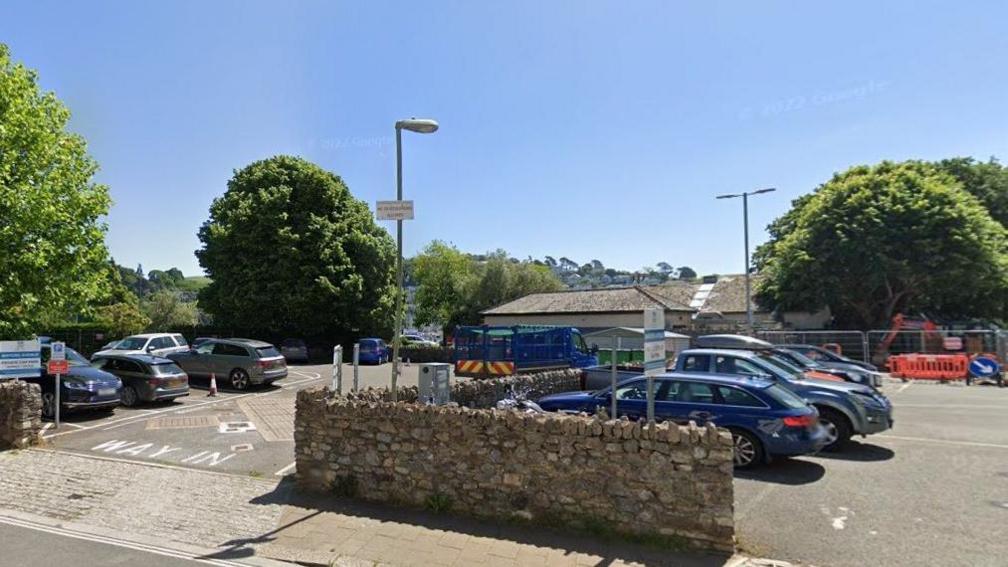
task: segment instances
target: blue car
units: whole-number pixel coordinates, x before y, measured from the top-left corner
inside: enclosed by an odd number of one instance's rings
[[[365,364],[373,364],[380,365],[390,360],[390,355],[388,346],[385,341],[379,338],[364,338],[359,340],[360,349],[359,352],[359,362]]]
[[[92,367],[91,363],[76,351],[70,348],[65,348],[65,353],[68,364],[68,374],[60,376],[60,401],[61,413],[68,410],[88,409],[97,410],[113,410],[120,402],[122,384],[119,378],[108,372]],[[55,417],[55,376],[47,373],[45,368],[50,357],[50,345],[45,341],[41,346],[41,358],[43,366],[38,378],[25,378],[24,381],[39,384],[42,392],[42,417],[51,418]]]
[[[671,420],[684,425],[692,420],[701,425],[711,422],[730,431],[733,438],[735,468],[747,468],[770,460],[771,456],[794,456],[818,452],[827,442],[826,432],[819,424],[816,409],[794,394],[772,381],[758,378],[716,377],[700,377],[672,373],[655,377],[655,416],[657,420]],[[598,407],[609,409],[611,405],[610,387],[592,392],[569,392],[544,397],[537,402],[546,411],[594,413]],[[616,386],[617,409],[620,416],[638,419],[646,418],[646,379],[641,376],[625,380]]]

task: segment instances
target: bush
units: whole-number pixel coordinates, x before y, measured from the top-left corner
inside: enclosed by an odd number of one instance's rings
[[[405,345],[400,348],[400,355],[403,360],[408,359],[413,363],[444,362],[451,362],[451,350],[443,346]]]

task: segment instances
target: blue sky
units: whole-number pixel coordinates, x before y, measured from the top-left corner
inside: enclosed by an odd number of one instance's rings
[[[185,2],[32,2],[5,5],[0,34],[16,59],[38,70],[43,88],[54,91],[73,111],[72,128],[86,137],[115,202],[109,217],[108,245],[118,263],[198,273],[196,232],[235,168],[278,153],[301,155],[342,176],[355,196],[369,203],[395,197],[394,121],[409,116],[434,117],[442,124],[436,135],[404,135],[405,194],[416,201],[417,219],[406,224],[406,252],[411,255],[432,239],[443,239],[474,253],[502,247],[518,257],[553,255],[631,269],[664,261],[709,273],[742,271],[741,202],[713,200],[715,194],[776,185],[778,192],[753,198],[750,209],[752,239],[761,243],[767,222],[786,211],[791,201],[849,165],[891,159],[1008,155],[1007,5],[999,2],[844,2],[829,6],[808,2]]]

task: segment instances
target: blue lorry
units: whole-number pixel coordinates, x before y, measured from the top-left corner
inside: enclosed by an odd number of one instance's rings
[[[598,365],[597,349],[588,347],[580,331],[574,327],[552,326],[457,326],[454,333],[452,361],[455,366],[455,376],[490,377],[566,368],[583,368]]]

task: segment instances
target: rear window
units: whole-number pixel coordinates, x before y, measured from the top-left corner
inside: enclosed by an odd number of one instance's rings
[[[360,350],[363,352],[371,352],[376,350],[376,344],[372,342],[364,342],[360,344]]]
[[[152,374],[160,376],[166,375],[179,374],[183,373],[180,367],[173,363],[161,363],[157,364],[154,364],[150,366]]]
[[[255,349],[261,358],[270,358],[277,357],[281,356],[280,352],[273,346],[263,347]]]
[[[188,344],[184,336],[177,334],[172,336],[179,347],[186,347],[189,345]]]
[[[777,384],[773,384],[764,390],[765,393],[788,408],[802,408],[808,406],[804,400],[785,388]]]
[[[709,372],[709,355],[687,355],[684,359],[682,367],[682,371]]]

